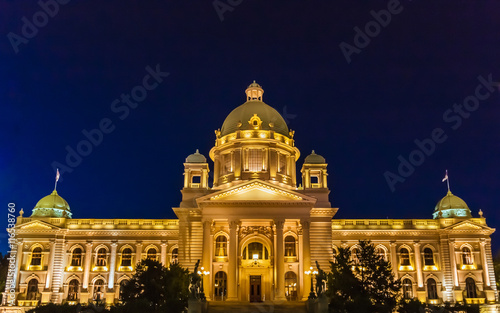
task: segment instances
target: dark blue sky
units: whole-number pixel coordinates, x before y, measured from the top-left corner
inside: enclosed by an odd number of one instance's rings
[[[69,203],[75,218],[175,218],[171,208],[179,205],[184,158],[198,148],[206,156],[215,139],[215,133],[231,110],[245,101],[244,90],[254,79],[265,89],[264,101],[283,113],[288,112],[289,127],[296,131],[296,144],[302,154],[298,167],[313,148],[327,159],[332,205],[339,207],[338,218],[431,218],[436,202],[446,194],[446,184],[441,182],[445,169],[449,169],[452,191],[467,202],[475,217],[481,208],[491,228],[500,226],[500,184],[499,145],[500,91],[480,87],[479,76],[500,82],[500,4],[496,1],[400,1],[338,1],[332,2],[220,0],[218,4],[234,5],[220,16],[211,1],[70,1],[45,20],[40,6],[34,1],[0,1],[0,51],[1,185],[0,204],[7,216],[7,203],[12,202],[28,216],[38,200],[52,191],[54,180],[53,162],[66,163],[67,145],[73,149],[85,138],[81,131],[96,129],[103,120],[113,129],[71,172],[64,171],[57,190]],[[406,159],[417,147],[414,141],[431,137],[435,128],[441,128],[446,137],[403,182],[396,183],[392,192],[383,176],[387,170],[398,175],[399,155]],[[123,103],[111,104],[143,83],[148,67],[155,68],[170,74],[125,116]],[[373,36],[347,61],[340,48],[342,42],[354,46],[355,26],[364,31],[367,24]],[[371,11],[387,10],[388,4],[395,13],[378,32]],[[24,24],[34,18],[40,26],[34,36]],[[470,110],[452,112],[454,103],[462,105],[465,99]],[[500,249],[500,235],[493,234],[494,250]],[[474,103],[476,88],[480,88],[482,100]],[[10,40],[23,38],[14,48]],[[4,250],[6,237],[0,239]]]

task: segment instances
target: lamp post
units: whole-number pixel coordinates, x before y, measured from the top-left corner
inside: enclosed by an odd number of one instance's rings
[[[318,273],[315,269],[313,272],[313,267],[310,267],[310,270],[306,271],[305,272],[306,275],[310,275],[311,279],[311,284],[310,293],[308,299],[315,299],[316,297],[316,295],[313,288],[313,275],[317,275]]]
[[[196,272],[201,276],[201,281],[200,298],[203,300],[207,299],[206,298],[204,293],[204,289],[203,276],[208,275],[211,273],[208,271],[204,271],[204,267],[201,267],[201,271]]]

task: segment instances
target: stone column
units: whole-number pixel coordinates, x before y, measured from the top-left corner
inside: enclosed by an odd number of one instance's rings
[[[215,155],[214,158],[214,181],[213,183],[214,187],[218,186],[219,185],[220,167],[220,162],[219,155]]]
[[[238,256],[237,235],[237,231],[238,221],[233,220],[229,222],[229,228],[230,232],[228,257],[229,261],[228,268],[228,288],[227,293],[228,291],[228,296],[227,301],[238,301],[237,288],[237,266]]]
[[[423,287],[422,266],[422,260],[420,248],[421,244],[417,241],[414,241],[415,258],[417,277],[418,287],[421,288]]]
[[[16,291],[19,291],[19,283],[20,283],[19,279],[21,268],[23,264],[23,241],[18,239],[17,244],[16,264],[16,269],[14,278],[13,278],[15,281],[15,287]]]
[[[210,241],[211,233],[211,220],[203,220],[203,246],[204,246],[202,258],[202,265],[206,271],[210,271],[210,275],[203,275],[203,282],[204,292],[207,298],[209,298],[211,291],[211,287],[210,278],[212,273],[211,264],[211,250],[210,248],[212,244]]]
[[[118,245],[116,241],[111,242],[111,249],[110,264],[109,271],[108,288],[110,289],[114,289],[114,285],[115,273],[116,265],[117,245]]]
[[[454,239],[450,239],[449,242],[450,256],[451,272],[452,270],[453,283],[455,287],[458,287],[459,286],[458,279],[457,267],[456,263],[455,246],[455,241]]]
[[[143,247],[142,241],[137,241],[136,244],[136,258],[134,266],[134,270],[135,269],[135,265],[141,261],[142,257],[142,245]]]
[[[162,241],[161,244],[161,252],[160,261],[164,267],[167,267],[167,243],[166,241]]]
[[[284,292],[284,266],[285,268],[284,259],[284,243],[283,234],[284,220],[275,220],[276,228],[276,259],[277,261],[275,265],[277,269],[277,277],[276,281],[278,286],[275,286],[276,291],[275,300],[282,300],[286,299]]]
[[[55,239],[50,239],[49,243],[50,247],[49,257],[48,264],[46,280],[45,285],[45,289],[50,289],[51,287],[51,283],[53,271],[53,265],[55,246]]]
[[[395,275],[395,278],[398,279],[398,263],[397,256],[396,245],[397,245],[395,241],[391,241],[390,244],[391,263],[393,271]]]
[[[309,270],[311,265],[310,246],[310,221],[306,220],[301,220],[302,230],[303,235],[302,236],[303,249],[302,250],[303,256],[302,260],[303,266],[303,270],[304,270],[301,274],[303,278],[303,300],[307,300],[310,290],[311,286],[310,281],[310,277],[303,272]]]
[[[297,292],[298,298],[296,299],[300,300],[300,296],[305,292],[303,281],[304,282],[303,276],[305,275],[304,272],[305,270],[304,265],[303,240],[303,227],[299,225],[298,230],[298,246],[297,253],[298,269],[298,273],[297,278],[298,288]]]
[[[90,271],[92,254],[93,243],[89,240],[86,244],[85,258],[84,273],[82,288],[84,289],[88,289]]]
[[[486,286],[490,286],[489,270],[488,265],[486,251],[485,247],[486,245],[486,240],[483,238],[481,238],[480,241],[480,247],[481,261],[483,273],[483,275]]]

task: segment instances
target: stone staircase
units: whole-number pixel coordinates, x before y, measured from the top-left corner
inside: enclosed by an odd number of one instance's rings
[[[235,312],[252,313],[283,313],[287,312],[300,313],[307,313],[305,301],[269,301],[257,303],[242,302],[234,301],[209,301],[208,306],[208,313],[231,313]]]

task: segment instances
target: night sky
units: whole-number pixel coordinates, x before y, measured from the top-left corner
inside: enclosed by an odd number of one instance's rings
[[[441,180],[448,168],[452,192],[467,202],[475,218],[481,208],[489,226],[500,228],[500,153],[498,123],[500,116],[500,91],[487,80],[500,81],[500,3],[496,1],[330,1],[256,1],[242,0],[190,1],[62,1],[49,17],[35,1],[0,1],[0,116],[2,125],[0,162],[1,180],[0,207],[4,211],[0,224],[4,228],[7,224],[7,203],[12,202],[28,216],[38,200],[53,191],[55,177],[54,162],[62,163],[58,193],[69,202],[74,218],[176,218],[171,208],[180,203],[184,159],[198,148],[206,157],[215,140],[214,130],[220,128],[226,116],[245,100],[244,90],[255,79],[265,90],[264,101],[282,113],[295,133],[296,144],[302,154],[298,162],[298,171],[313,148],[328,161],[330,197],[333,206],[339,207],[337,218],[431,218],[436,202],[446,194],[447,186]],[[84,133],[100,128],[106,131],[89,150]],[[67,161],[68,150],[77,150],[79,145],[85,156]],[[144,76],[156,71],[156,79],[147,81],[150,90],[142,94]],[[418,166],[398,169],[402,158],[408,160],[411,155]],[[384,176],[388,171],[400,177],[391,189]],[[496,232],[493,236],[494,253],[500,249],[500,235]],[[426,143],[427,155],[420,151],[415,139]],[[131,92],[141,101],[123,102]],[[6,251],[6,236],[0,238],[0,251]]]

